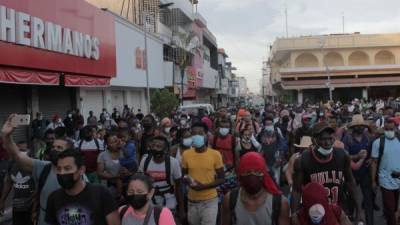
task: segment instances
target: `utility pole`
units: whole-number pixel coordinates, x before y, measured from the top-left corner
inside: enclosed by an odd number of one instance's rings
[[[324,57],[323,50],[325,43],[325,39],[322,35],[320,41],[321,52],[323,63],[325,67],[327,78],[327,82],[325,84],[326,86],[329,90],[329,99],[331,102],[333,98],[332,95],[332,89],[330,76],[329,69]]]
[[[285,4],[285,17],[286,31],[286,37],[287,39],[289,35],[288,26],[288,18],[287,7]]]
[[[345,19],[344,12],[342,12],[342,33],[345,34]]]

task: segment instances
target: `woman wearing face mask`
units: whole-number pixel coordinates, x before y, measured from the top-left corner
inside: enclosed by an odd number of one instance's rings
[[[160,131],[161,131],[160,135],[164,137],[171,143],[172,140],[171,135],[172,121],[168,118],[166,117],[162,119],[160,123]]]
[[[340,207],[336,205],[329,204],[327,193],[326,189],[320,184],[315,182],[311,182],[304,187],[302,195],[303,206],[292,218],[292,224],[297,225],[350,225],[352,224],[346,215]]]
[[[126,199],[127,205],[120,207],[119,211],[122,225],[175,225],[174,219],[171,211],[167,208],[162,208],[153,205],[151,200],[154,194],[153,182],[152,178],[146,175],[141,173],[137,173],[131,177],[128,186]]]
[[[240,157],[246,153],[249,152],[258,152],[261,150],[261,146],[260,144],[255,138],[252,134],[252,133],[251,129],[244,129],[244,130],[240,132],[240,137],[237,144],[236,145],[236,149],[235,151],[239,153]]]
[[[107,146],[107,150],[99,154],[97,161],[97,173],[99,177],[107,182],[107,185],[110,190],[115,198],[119,198],[122,193],[122,182],[121,180],[123,168],[120,163],[120,158],[123,157],[121,150],[121,140],[114,134],[108,134],[105,138]]]

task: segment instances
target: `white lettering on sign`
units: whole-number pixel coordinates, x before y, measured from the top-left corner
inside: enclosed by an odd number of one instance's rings
[[[60,25],[49,22],[22,12],[17,12],[13,9],[0,5],[0,40],[21,45],[29,46],[33,47],[80,57],[89,59],[100,60],[100,39],[68,28],[64,28]]]

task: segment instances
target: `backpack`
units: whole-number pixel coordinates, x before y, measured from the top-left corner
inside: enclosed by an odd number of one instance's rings
[[[280,214],[281,208],[282,195],[280,194],[273,195],[272,206],[272,213],[271,217],[272,225],[278,225],[279,221]],[[232,224],[236,224],[237,216],[236,218],[235,211],[236,203],[237,203],[239,196],[239,188],[235,188],[237,189],[233,189],[230,193],[229,206],[231,214],[231,220]]]
[[[52,167],[52,164],[50,163],[46,165],[45,165],[41,173],[40,174],[38,182],[37,190],[35,191],[32,212],[32,218],[34,222],[34,224],[37,224],[40,216],[40,212],[42,207],[40,205],[40,198],[41,192],[44,186]]]
[[[153,206],[152,208],[154,211],[154,220],[157,225],[159,224],[160,219],[160,215],[162,211],[163,208],[159,206]],[[122,220],[126,213],[129,208],[129,207],[130,206],[127,205],[123,206],[123,207],[119,213],[120,219],[122,224]],[[142,223],[145,225],[147,225],[148,224]]]
[[[165,164],[166,178],[167,186],[160,187],[156,187],[155,190],[155,195],[160,196],[162,196],[167,193],[173,193],[174,189],[173,190],[173,186],[171,183],[171,160],[169,154],[166,154],[165,159]],[[152,159],[152,155],[150,153],[145,160],[144,165],[143,172],[146,173],[149,165]],[[168,190],[162,192],[158,190],[161,189],[167,188],[168,186]]]
[[[97,138],[92,139],[94,140],[97,150],[98,151],[100,152],[100,146],[99,142]],[[78,148],[80,151],[84,140],[81,140],[79,144]]]

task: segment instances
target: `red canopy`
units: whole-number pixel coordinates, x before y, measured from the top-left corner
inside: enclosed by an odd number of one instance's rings
[[[108,78],[100,78],[83,76],[75,75],[65,75],[65,86],[86,87],[93,87],[106,86],[110,86],[110,79]]]
[[[27,84],[50,85],[59,85],[59,75],[56,73],[27,70],[17,69],[5,67],[0,67],[0,83]]]

